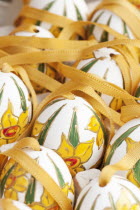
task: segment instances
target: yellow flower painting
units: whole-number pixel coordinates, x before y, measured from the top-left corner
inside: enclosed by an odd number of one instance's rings
[[[64,134],[62,134],[61,143],[60,147],[55,151],[64,159],[64,160],[68,166],[70,168],[76,172],[84,171],[85,169],[83,165],[85,163],[89,160],[91,156],[93,151],[94,139],[90,140],[91,141],[87,141],[84,143],[80,143],[75,147],[69,142]]]
[[[21,192],[26,192],[28,185],[28,180],[26,176],[25,177],[26,172],[19,164],[14,161],[15,160],[10,159],[6,164],[3,169],[2,172],[0,180],[1,180],[1,196],[3,193],[5,198],[9,198],[14,200],[18,200],[18,193]],[[6,180],[6,181],[4,184],[4,180]]]
[[[8,108],[4,114],[3,115],[1,119],[0,126],[0,146],[4,144],[12,143],[12,142],[16,141],[17,137],[23,132],[28,124],[28,110],[25,110],[27,111],[21,113],[19,117],[15,116],[13,113],[13,108],[11,103],[9,100]]]

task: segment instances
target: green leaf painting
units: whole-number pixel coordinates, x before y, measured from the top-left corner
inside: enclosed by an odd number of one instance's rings
[[[39,64],[38,69],[40,72],[44,73],[45,71],[45,65],[46,64],[43,63]]]
[[[80,200],[80,201],[75,209],[76,210],[80,210],[84,200],[91,188],[91,186],[83,195]]]
[[[45,124],[42,131],[39,136],[38,139],[39,144],[42,145],[43,145],[47,135],[47,133],[52,124],[54,120],[63,108],[66,104],[63,105],[56,111],[52,114]]]
[[[47,155],[48,157],[51,161],[54,166],[57,176],[59,184],[61,188],[65,187],[65,182],[62,174],[60,170],[54,162],[51,157],[48,156],[50,155]]]
[[[103,31],[100,41],[101,42],[103,42],[108,41],[108,37],[109,33],[107,31]],[[109,26],[112,18],[112,15],[111,15],[107,23],[108,27]]]
[[[136,125],[132,127],[129,129],[124,133],[117,139],[116,140],[112,146],[111,145],[111,149],[110,153],[109,153],[105,163],[105,165],[109,165],[112,157],[117,148],[118,148],[129,135],[140,126],[139,124],[137,125]]]
[[[94,59],[96,60],[91,61],[87,64],[81,68],[82,71],[87,72],[93,67],[91,66],[95,66],[94,65],[98,60],[99,59]]]
[[[14,164],[7,172],[3,178],[0,183],[0,198],[2,198],[4,190],[4,189],[6,182],[10,175],[13,169],[15,168],[16,164]]]
[[[26,112],[27,109],[26,100],[24,93],[22,89],[18,84],[14,78],[12,77],[11,77],[13,80],[18,90],[20,96],[21,102],[21,106],[23,111]]]
[[[135,178],[138,183],[140,183],[140,159],[135,165],[133,169],[134,178]]]
[[[77,117],[76,108],[74,108],[72,118],[70,127],[69,132],[68,138],[70,142],[73,146],[74,147],[75,147],[79,144],[79,140],[78,127]]]
[[[30,204],[34,202],[35,192],[35,186],[36,182],[34,177],[32,176],[31,175],[30,183],[29,183],[27,191],[25,197],[25,202],[26,204]]]
[[[89,25],[88,35],[91,35],[92,34],[95,27],[95,25],[91,25],[90,27]],[[101,17],[104,12],[101,12],[93,22],[96,22],[94,23],[98,22],[99,18]]]
[[[77,6],[75,4],[75,7],[77,15],[77,20],[79,20],[79,21],[83,20],[82,16]]]

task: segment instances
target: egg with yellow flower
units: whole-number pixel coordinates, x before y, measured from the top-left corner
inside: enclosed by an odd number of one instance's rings
[[[114,58],[114,56],[117,56],[121,54],[117,51],[111,48],[102,48],[93,52],[93,58],[82,60],[76,64],[76,68],[83,71],[84,72],[96,75],[110,83],[111,83],[121,88],[125,89],[125,85],[123,75],[121,70],[118,64]],[[108,95],[101,93],[99,93],[106,104],[115,110],[120,110],[120,109],[122,105],[122,100],[120,99],[114,98]]]
[[[114,164],[121,160],[126,154],[130,150],[140,141],[139,135],[140,131],[140,118],[138,118],[130,121],[123,125],[116,133],[112,139],[109,145],[107,150],[106,155],[104,162],[105,165]],[[140,187],[140,178],[139,173],[140,161],[138,161],[132,169],[128,171],[126,171],[116,172],[120,175],[124,176],[137,186]]]
[[[31,209],[38,210],[55,209],[59,209],[58,205],[54,198],[51,196],[46,187],[44,187],[38,179],[33,176],[34,173],[37,174],[37,171],[34,172],[30,172],[13,159],[9,157],[1,173],[0,179],[1,183],[1,198],[6,198],[22,202],[28,205]],[[23,152],[37,163],[38,167],[40,167],[50,176],[51,180],[55,182],[55,183],[62,191],[72,204],[74,200],[74,187],[72,178],[67,166],[61,157],[53,151],[47,148],[41,146],[39,152],[28,148],[22,149],[22,153]],[[47,181],[47,176],[46,179]]]
[[[120,176],[113,176],[110,181],[106,186],[102,187],[99,184],[99,176],[98,176],[92,180],[89,184],[84,187],[79,196],[77,200],[75,210],[92,210],[90,209],[100,210],[140,210],[140,190],[133,184],[126,179]]]
[[[13,73],[10,73],[0,72],[0,145],[11,143],[17,140],[17,139],[24,131],[29,124],[31,120],[32,116],[32,103],[30,95],[30,93],[25,85],[21,79]]]
[[[100,164],[104,150],[105,141],[106,137],[106,132],[100,116],[92,107],[87,101],[80,97],[75,97],[75,99],[71,100],[63,98],[58,98],[52,101],[46,106],[41,114],[40,114],[33,127],[32,136],[38,140],[39,144],[52,149],[56,151],[64,160],[73,173],[76,173],[90,168],[95,167]]]
[[[9,199],[0,199],[0,209],[3,210],[7,210],[5,209],[9,210],[7,209],[12,210],[31,210],[31,208],[24,204],[20,202]]]

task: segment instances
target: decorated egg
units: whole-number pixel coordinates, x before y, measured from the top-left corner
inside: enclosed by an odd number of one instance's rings
[[[0,72],[0,146],[4,144],[11,143],[17,140],[17,139],[24,131],[30,122],[32,117],[32,104],[30,94],[27,88],[20,78],[13,73],[8,73]]]
[[[27,171],[17,162],[13,159],[9,158],[3,169],[0,177],[1,183],[1,197],[4,198],[10,198],[10,199],[22,202],[28,205],[32,209],[59,209],[58,205],[54,199],[49,193],[45,187],[31,174]],[[22,150],[24,153],[34,160],[35,160],[39,167],[43,169],[60,188],[70,201],[73,202],[74,198],[74,187],[72,178],[67,166],[60,156],[53,151],[47,148],[41,146],[39,151],[34,151],[28,148]],[[46,179],[47,181],[47,176]]]
[[[20,202],[8,199],[0,199],[0,209],[3,210],[7,210],[5,209],[9,210],[7,209],[12,210],[31,210],[31,208],[30,208],[26,205]]]
[[[32,136],[37,139],[40,144],[52,149],[56,151],[64,160],[70,169],[76,173],[90,168],[94,166],[95,168],[101,162],[104,149],[105,140],[106,136],[104,126],[100,117],[96,112],[91,106],[90,104],[80,97],[76,97],[72,100],[62,98],[58,98],[50,102],[39,116],[34,125],[32,132]]]
[[[102,24],[107,25],[111,28],[119,33],[127,36],[128,38],[133,39],[135,38],[132,32],[127,24],[118,16],[114,13],[108,10],[102,9],[100,9],[93,13],[93,16],[91,17],[91,21],[94,22]],[[110,41],[114,39],[114,37],[110,34],[100,27],[93,25],[88,28],[88,38],[95,37],[95,39],[99,41],[99,42]]]
[[[99,184],[99,176],[98,176],[92,180],[81,192],[78,198],[76,205],[75,210],[86,210],[84,209],[91,210],[93,209],[98,210],[114,210],[112,209],[121,210],[126,209],[130,210],[131,209],[135,209],[139,210],[140,208],[140,201],[139,197],[140,195],[140,191],[137,187],[127,180],[120,176],[114,176],[112,177],[110,182],[104,187],[100,187]]]
[[[109,146],[108,147],[105,160],[104,162],[105,165],[114,164],[121,160],[126,154],[127,152],[133,148],[133,146],[140,141],[139,137],[140,127],[140,118],[138,118],[130,121],[123,125],[116,133],[112,139]],[[138,161],[132,169],[128,171],[125,171],[117,172],[118,174],[123,176],[125,177],[135,184],[140,187],[140,180],[139,173],[140,161]]]
[[[65,0],[39,0],[41,1],[35,0],[30,0],[29,6],[33,7],[38,9],[45,10],[49,11],[51,13],[62,16],[65,16],[70,19],[75,21],[82,20],[87,20],[88,10],[87,3],[86,5],[85,0],[73,0],[69,1]],[[53,26],[50,24],[45,22],[37,21],[33,23],[46,29],[48,29],[57,37],[61,31],[61,28],[59,28],[56,26],[57,25],[57,21],[56,19],[56,25],[53,25]]]
[[[17,32],[13,35],[19,36],[32,37],[49,38],[54,38],[53,34],[49,31],[41,27],[33,25],[33,26],[30,27],[30,31],[25,31]],[[53,78],[63,83],[64,81],[64,77],[53,68],[47,63],[39,63],[41,64],[30,65],[34,68],[37,69],[41,72],[46,74],[52,78]],[[45,91],[46,93],[46,90],[39,86],[40,85],[34,84],[34,86],[35,90],[39,93]]]
[[[82,60],[78,63],[76,68],[88,73],[94,74],[109,82],[114,84],[124,89],[125,87],[125,86],[122,73],[118,65],[115,60],[114,60],[112,55],[119,55],[119,54],[116,50],[109,48],[102,48],[98,50],[93,52],[94,56],[93,58]],[[122,100],[113,98],[110,96],[104,94],[100,94],[102,98],[106,103],[107,105],[116,110],[120,110],[120,109],[122,105]]]

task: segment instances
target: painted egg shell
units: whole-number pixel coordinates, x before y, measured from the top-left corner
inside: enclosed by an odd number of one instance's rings
[[[14,30],[14,26],[13,25],[9,25],[7,26],[1,26],[0,29],[0,36],[7,36],[8,35]]]
[[[32,135],[38,140],[40,144],[44,146],[55,150],[64,160],[71,169],[76,172],[82,171],[90,168],[94,166],[98,165],[101,160],[103,153],[104,149],[105,135],[104,127],[102,123],[100,118],[90,105],[83,99],[76,96],[74,100],[70,100],[62,98],[57,99],[48,104],[44,110],[40,115],[35,123],[33,128]]]
[[[79,196],[76,205],[75,210],[95,210],[120,210],[127,209],[125,210],[135,209],[140,210],[140,204],[139,200],[140,195],[140,191],[137,187],[127,180],[120,176],[113,176],[110,182],[104,187],[100,187],[99,184],[99,177],[97,177],[90,182],[82,191]]]
[[[26,205],[20,202],[8,199],[0,199],[0,210],[7,210],[5,209],[10,210],[31,210],[31,208],[30,208]]]
[[[18,15],[23,5],[22,0],[0,0],[0,24],[1,26],[10,25],[14,24],[14,22]]]
[[[16,162],[12,159],[9,158],[9,159],[4,167],[2,171],[0,180],[3,185],[1,186],[2,190],[1,189],[2,198],[9,198],[22,202],[26,204],[33,209],[41,209],[41,207],[45,209],[58,209],[58,205],[50,195],[47,190],[43,187],[41,183],[35,179],[32,175],[27,172]],[[38,165],[44,169],[51,177],[54,181],[62,190],[73,203],[74,197],[74,187],[72,178],[67,166],[66,165],[63,160],[59,155],[53,151],[47,148],[41,146],[41,151],[35,151],[28,149],[23,149],[23,151],[33,159],[37,161]],[[5,180],[4,182],[2,181]]]
[[[116,133],[112,139],[108,148],[105,160],[105,165],[113,164],[121,160],[126,154],[130,149],[132,149],[135,144],[140,141],[139,135],[140,131],[140,118],[138,118],[130,121],[123,125]],[[125,177],[135,184],[140,187],[140,178],[139,173],[140,161],[138,161],[132,170],[127,171],[123,172],[124,171],[118,172],[117,172],[118,174],[123,176]]]
[[[27,88],[19,77],[12,73],[6,73],[0,72],[0,146],[4,144],[11,143],[17,140],[17,139],[22,132],[24,132],[25,128],[27,127],[31,120],[32,114],[32,104],[29,92]]]
[[[134,39],[134,35],[132,33],[130,29],[126,24],[121,18],[110,11],[108,10],[101,9],[96,12],[91,19],[92,22],[94,22],[107,25],[114,30],[121,34],[126,35],[131,39]],[[113,40],[114,38],[111,34],[107,33],[101,28],[97,26],[90,26],[88,30],[88,36],[94,36],[96,40],[100,41],[101,42]]]
[[[86,4],[85,0],[73,0],[69,1],[65,0],[39,0],[41,1],[35,0],[31,0],[29,5],[32,7],[40,9],[48,10],[50,12],[58,15],[65,16],[70,19],[75,20],[73,21],[82,20],[87,20],[88,10],[87,4]],[[43,23],[44,24],[43,22],[41,25],[41,27]]]
[[[92,58],[80,61],[76,68],[89,73],[94,74],[109,82],[114,84],[122,88],[124,88],[124,83],[122,74],[120,69],[118,65],[115,60],[110,56],[112,55],[116,55],[120,54],[115,50],[110,48],[103,48],[94,52],[94,54],[95,58]],[[101,94],[102,99],[106,102],[107,105],[116,110],[118,110],[121,108],[122,104],[122,100],[113,98],[110,96],[103,94]]]

